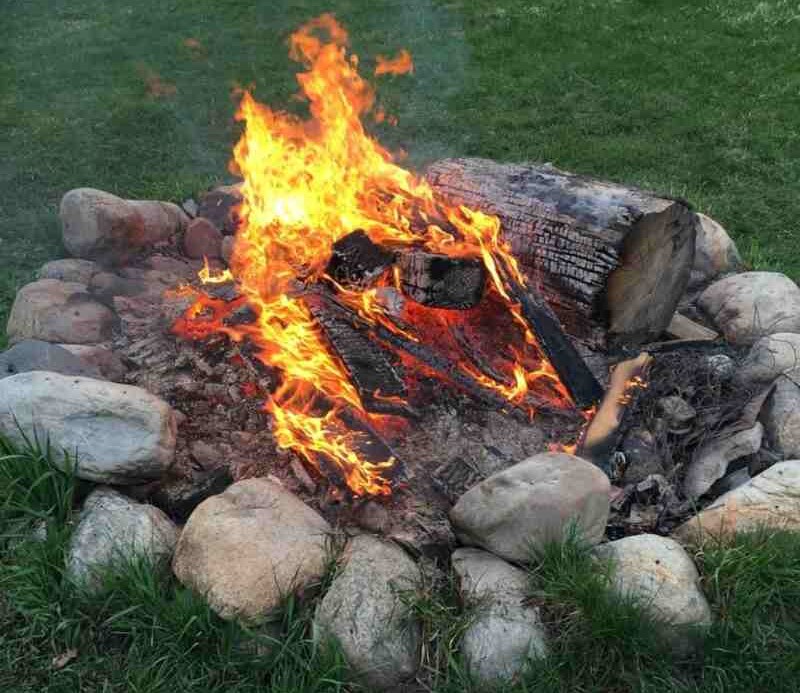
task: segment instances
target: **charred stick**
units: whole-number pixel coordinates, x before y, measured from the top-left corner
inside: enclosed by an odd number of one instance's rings
[[[503,257],[496,254],[494,258],[505,288],[512,300],[520,305],[523,317],[538,341],[546,357],[553,367],[569,393],[576,407],[581,409],[585,409],[598,403],[603,398],[603,389],[564,332],[558,319],[546,303],[532,288],[524,286],[514,277]]]

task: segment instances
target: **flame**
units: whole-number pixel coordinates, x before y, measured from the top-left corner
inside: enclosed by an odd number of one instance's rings
[[[520,357],[505,383],[473,371],[471,375],[515,403],[522,402],[530,388],[543,381],[552,386],[553,399],[569,405],[569,398],[522,317],[519,307],[507,294],[497,266],[498,257],[521,285],[526,282],[502,236],[498,218],[439,200],[427,182],[396,164],[394,157],[366,132],[363,121],[369,113],[381,115],[372,86],[358,74],[358,58],[348,52],[348,34],[330,13],[302,25],[289,39],[290,56],[305,68],[296,76],[303,96],[309,103],[310,118],[302,119],[258,103],[248,91],[243,94],[236,118],[246,126],[234,150],[233,171],[243,177],[240,223],[229,272],[212,273],[206,262],[200,276],[205,283],[235,280],[242,298],[227,304],[203,295],[175,326],[175,332],[197,340],[219,331],[238,341],[247,338],[258,347],[261,361],[279,370],[282,382],[264,406],[271,415],[278,446],[293,449],[314,465],[333,466],[355,495],[389,494],[387,475],[395,459],[367,460],[359,451],[360,435],[344,426],[339,415],[345,410],[370,419],[342,364],[329,350],[301,296],[302,283],[322,278],[335,241],[360,228],[375,242],[389,247],[414,246],[453,256],[481,257],[497,293],[502,297],[524,334],[526,358]],[[396,331],[400,329],[388,316],[375,290],[353,291],[340,286],[336,296],[365,319]],[[392,59],[378,58],[375,74],[400,74],[414,70],[411,56],[405,49]],[[223,318],[245,302],[258,316],[253,324],[230,326]],[[400,287],[396,267],[384,279],[384,287]]]
[[[388,74],[402,75],[414,72],[414,66],[411,54],[408,50],[403,49],[393,58],[389,58],[379,55],[376,59],[376,67],[374,73],[377,76]]]

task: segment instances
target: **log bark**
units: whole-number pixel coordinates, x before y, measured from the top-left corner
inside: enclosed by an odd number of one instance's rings
[[[453,201],[499,216],[505,237],[531,282],[553,308],[567,333],[595,350],[634,347],[657,338],[667,326],[687,285],[694,256],[696,218],[687,203],[628,187],[568,173],[546,165],[526,164],[503,164],[481,159],[451,159],[433,163],[426,176],[436,191]]]

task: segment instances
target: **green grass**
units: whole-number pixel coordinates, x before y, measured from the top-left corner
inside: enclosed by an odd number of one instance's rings
[[[289,597],[273,622],[255,629],[219,619],[202,598],[180,585],[165,566],[138,562],[117,566],[104,576],[99,594],[86,594],[65,581],[63,565],[82,489],[73,473],[72,462],[34,444],[18,448],[0,437],[0,690],[16,693],[126,692],[145,693],[253,693],[266,690],[281,693],[353,692],[365,690],[349,679],[344,659],[335,645],[313,640],[312,619],[316,602],[334,573],[334,560],[320,589],[301,601]],[[764,531],[740,536],[728,544],[708,545],[696,557],[716,622],[706,632],[694,633],[696,647],[675,649],[663,635],[664,625],[651,618],[636,601],[610,591],[614,566],[597,561],[575,531],[534,557],[530,570],[530,600],[541,609],[548,632],[549,657],[533,664],[522,679],[502,689],[508,693],[746,693],[759,690],[793,693],[800,678],[800,534]],[[418,589],[403,596],[422,625],[422,686],[407,689],[440,693],[485,693],[486,688],[471,681],[458,646],[463,633],[481,609],[463,607],[453,577],[425,570],[428,576]],[[46,533],[32,533],[45,520]],[[53,661],[66,654],[63,667]]]
[[[397,128],[380,127],[379,135],[393,147],[406,149],[414,166],[445,155],[479,155],[504,160],[545,160],[575,171],[633,183],[684,196],[728,227],[751,263],[800,278],[800,250],[797,242],[800,213],[800,69],[796,53],[800,30],[796,4],[779,0],[755,3],[748,0],[537,0],[434,0],[369,2],[365,0],[278,0],[268,3],[198,0],[188,3],[145,1],[134,4],[96,0],[29,0],[4,7],[0,73],[0,243],[0,325],[16,290],[43,261],[62,255],[56,211],[61,194],[74,186],[99,187],[124,196],[179,199],[227,177],[226,166],[236,134],[231,87],[252,84],[259,99],[294,109],[294,66],[286,56],[285,37],[304,20],[332,9],[351,31],[354,50],[364,58],[409,47],[416,59],[415,75],[381,80],[382,101],[401,119]],[[149,94],[148,82],[155,75],[175,93]]]

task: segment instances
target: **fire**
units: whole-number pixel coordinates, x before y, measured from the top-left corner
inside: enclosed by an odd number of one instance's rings
[[[524,334],[525,350],[501,383],[479,373],[471,373],[483,384],[494,389],[512,403],[523,403],[527,392],[539,382],[547,382],[560,404],[569,405],[569,398],[526,325],[519,308],[506,293],[497,265],[498,258],[522,285],[525,280],[502,237],[498,218],[461,206],[451,206],[438,199],[427,182],[399,166],[391,154],[366,132],[363,122],[369,113],[381,115],[372,86],[359,75],[357,57],[348,51],[348,34],[331,14],[323,14],[302,27],[289,38],[290,56],[304,66],[297,78],[303,96],[309,103],[310,118],[302,119],[258,103],[250,93],[244,93],[236,117],[246,126],[234,150],[233,171],[243,176],[243,200],[230,273],[213,273],[206,262],[200,279],[207,284],[235,280],[243,298],[228,304],[203,295],[174,328],[179,334],[197,339],[220,331],[235,340],[248,339],[259,348],[259,358],[281,372],[281,384],[267,401],[278,446],[295,450],[314,465],[333,465],[355,495],[390,494],[387,472],[394,464],[394,458],[368,461],[359,451],[359,435],[343,424],[340,416],[343,412],[371,420],[341,363],[330,352],[301,296],[303,284],[322,279],[335,241],[360,228],[376,243],[397,248],[411,245],[447,255],[483,258],[494,291],[502,297]],[[398,327],[388,319],[375,289],[357,292],[338,287],[337,297],[364,318],[396,331]],[[405,49],[392,59],[378,58],[375,75],[413,72],[411,56]],[[253,325],[226,326],[224,317],[246,302],[258,317]],[[397,276],[389,272],[383,286],[397,285]]]

